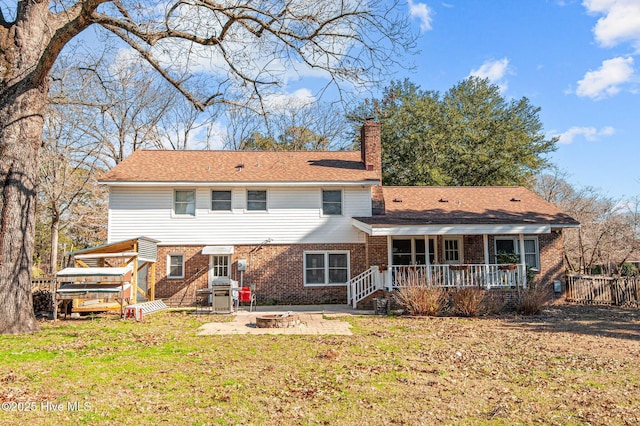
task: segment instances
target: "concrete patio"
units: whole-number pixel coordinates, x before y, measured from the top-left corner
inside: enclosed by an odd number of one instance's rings
[[[277,305],[275,306],[258,306],[253,312],[249,312],[248,308],[242,307],[235,313],[232,321],[226,322],[213,322],[205,324],[198,329],[198,335],[251,334],[260,334],[313,335],[352,335],[350,323],[339,319],[352,315],[369,315],[373,311],[361,310],[355,310],[347,305]],[[296,316],[299,323],[295,326],[283,328],[256,328],[256,318],[259,316],[288,314],[292,316]]]

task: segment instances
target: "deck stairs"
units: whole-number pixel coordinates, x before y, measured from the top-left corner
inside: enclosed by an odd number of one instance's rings
[[[154,301],[149,301],[125,306],[124,311],[124,318],[133,318],[137,321],[141,321],[145,315],[146,315],[168,309],[168,306],[161,300],[156,300]]]

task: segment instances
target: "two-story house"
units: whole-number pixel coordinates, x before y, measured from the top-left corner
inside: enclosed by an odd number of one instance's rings
[[[361,152],[171,151],[137,151],[102,177],[101,182],[109,187],[109,243],[144,236],[158,241],[155,295],[171,304],[193,304],[196,289],[206,287],[222,277],[253,285],[259,302],[288,303],[352,303],[365,297],[376,287],[392,288],[408,270],[419,271],[439,285],[475,285],[487,287],[525,285],[525,267],[533,268],[539,280],[547,285],[563,278],[562,228],[578,226],[577,222],[523,187],[385,187],[381,185],[380,124],[369,120],[361,129]],[[500,253],[518,256],[515,269],[501,268]]]

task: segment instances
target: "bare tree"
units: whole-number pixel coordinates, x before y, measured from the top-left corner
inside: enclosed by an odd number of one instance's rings
[[[91,55],[79,65],[74,63],[72,55],[63,55],[60,59],[60,64],[53,71],[49,103],[58,106],[58,111],[76,124],[79,130],[83,130],[82,139],[89,142],[89,149],[94,149],[94,145],[100,145],[102,164],[108,168],[120,162],[133,151],[144,148],[163,148],[163,137],[158,127],[161,120],[178,104],[184,105],[186,101],[173,87],[155,77],[153,69],[139,59],[121,58],[104,55],[97,57]]]
[[[213,143],[212,125],[218,114],[218,109],[210,107],[204,111],[197,110],[182,97],[178,97],[172,101],[172,105],[162,114],[157,125],[163,147],[175,150],[200,149],[209,149]]]
[[[553,168],[551,172],[540,176],[535,184],[535,189],[538,194],[580,222],[580,228],[564,230],[565,259],[569,270],[588,274],[597,266],[609,273],[617,272],[633,251],[640,249],[640,242],[637,225],[638,221],[637,204],[627,200],[620,200],[605,196],[593,187],[576,188],[567,181],[567,174]]]
[[[284,105],[270,105],[268,112],[264,117],[258,117],[245,111],[234,110],[227,114],[229,126],[225,146],[232,149],[249,150],[336,150],[349,148],[352,141],[348,132],[351,126],[342,108],[338,105],[312,101],[302,102],[289,101]]]
[[[87,220],[88,213],[95,209],[96,196],[103,205],[106,201],[106,197],[98,195],[102,192],[96,185],[96,175],[104,171],[96,168],[99,157],[99,144],[87,145],[81,129],[77,126],[78,122],[70,119],[77,108],[69,108],[59,109],[52,105],[48,110],[43,142],[39,160],[41,181],[39,187],[38,208],[44,211],[42,215],[49,224],[50,246],[49,273],[55,273],[58,265],[58,247],[59,231],[81,221],[85,229],[92,227],[92,221]],[[102,212],[102,225],[106,224],[106,215],[104,207],[97,210]],[[92,208],[87,208],[88,203]]]
[[[1,183],[0,255],[0,333],[32,332],[39,328],[32,311],[30,283],[34,237],[36,195],[38,180],[38,157],[45,118],[50,73],[53,65],[66,45],[91,25],[96,25],[114,35],[146,61],[168,82],[200,109],[215,104],[242,104],[259,109],[264,93],[288,80],[282,70],[295,74],[307,69],[316,71],[341,88],[343,82],[363,83],[375,81],[389,65],[397,64],[402,50],[412,46],[413,38],[403,17],[396,13],[397,4],[379,0],[362,1],[250,0],[213,2],[197,0],[188,2],[172,0],[164,3],[122,0],[94,0],[20,1],[0,3],[0,179]],[[189,76],[201,77],[209,91],[205,93],[194,93],[189,90],[195,80]]]

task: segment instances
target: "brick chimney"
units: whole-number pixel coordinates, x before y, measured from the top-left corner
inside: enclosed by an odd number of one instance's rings
[[[385,204],[382,190],[381,143],[381,128],[380,124],[372,119],[367,119],[361,128],[361,158],[366,170],[374,171],[381,183],[371,188],[372,204],[372,215],[380,215],[385,213]]]
[[[361,128],[361,158],[366,170],[376,171],[379,179],[381,179],[381,132],[380,124],[372,119],[367,119]]]

